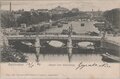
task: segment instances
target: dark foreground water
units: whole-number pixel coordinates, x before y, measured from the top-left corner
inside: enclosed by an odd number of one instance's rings
[[[40,50],[40,55],[39,53],[40,57],[39,55],[40,62],[69,62],[68,55],[68,53],[67,48],[58,48],[47,46],[49,47],[42,47]],[[88,62],[103,62],[102,59],[101,53],[102,55],[103,53],[99,51],[101,50],[89,50],[77,48],[73,48],[71,62],[81,62],[79,61]],[[35,48],[31,47],[30,47],[23,45],[22,46],[17,44],[15,47],[16,49],[22,52],[28,57],[28,61],[32,61],[34,62],[36,61],[36,57],[35,55],[36,53]]]
[[[71,62],[104,62],[102,60],[102,56],[99,54],[73,54],[72,57]],[[58,54],[60,55],[54,54],[45,54],[47,55],[40,54],[39,58],[40,60],[40,62],[69,62],[68,57],[68,55],[66,54],[60,54],[62,55]],[[36,59],[35,54],[26,53],[28,54],[25,55],[28,56],[28,61],[30,61],[34,62]]]
[[[40,62],[69,62],[67,49],[63,48],[65,49],[60,48],[62,49],[50,48],[45,48],[47,49],[43,48],[42,48],[40,52],[40,57],[39,55]],[[73,54],[72,55],[71,62],[82,62],[80,61],[87,62],[104,62],[102,61],[102,57],[101,54],[103,53],[92,50],[87,50],[77,49],[73,49]],[[28,61],[34,61],[32,62],[36,61],[36,59],[35,52],[24,52],[27,57],[28,57]]]

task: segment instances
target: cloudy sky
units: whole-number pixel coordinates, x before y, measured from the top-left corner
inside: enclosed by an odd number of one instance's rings
[[[78,8],[83,11],[89,11],[93,9],[96,10],[100,9],[98,10],[107,10],[115,8],[120,8],[120,0],[1,0],[1,4],[2,6],[1,8],[5,10],[9,10],[9,4],[11,1],[12,5],[12,9],[14,10],[23,9],[27,10],[34,9],[40,9],[44,8],[45,10],[45,8],[50,9],[54,8],[58,6],[60,6],[70,9],[74,8]]]

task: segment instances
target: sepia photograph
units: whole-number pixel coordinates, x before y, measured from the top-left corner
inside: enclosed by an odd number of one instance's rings
[[[120,79],[120,21],[120,0],[0,0],[0,71],[1,79],[17,79],[15,78],[22,79]]]

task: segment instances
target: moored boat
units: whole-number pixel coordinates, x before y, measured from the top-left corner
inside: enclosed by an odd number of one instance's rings
[[[101,55],[102,57],[103,62],[104,61],[113,62],[120,62],[120,57],[115,56],[108,53],[103,54]]]
[[[95,48],[94,49],[94,44],[91,42],[79,42],[78,44],[79,48],[86,49],[90,49],[94,50]]]

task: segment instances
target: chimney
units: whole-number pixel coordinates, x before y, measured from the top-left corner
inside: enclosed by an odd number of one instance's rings
[[[10,13],[12,9],[11,3],[10,1]]]

